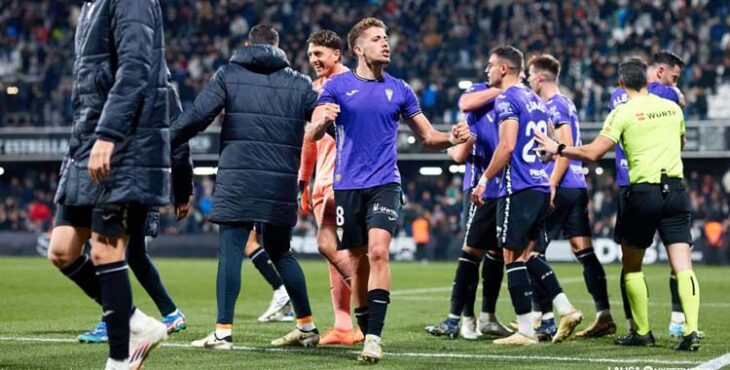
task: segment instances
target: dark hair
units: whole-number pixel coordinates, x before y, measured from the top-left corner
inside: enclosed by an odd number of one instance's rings
[[[266,44],[274,46],[278,46],[279,42],[279,35],[277,31],[272,26],[265,24],[258,24],[251,28],[248,35],[248,40],[249,44]]]
[[[380,20],[376,18],[372,17],[367,18],[363,19],[356,23],[349,32],[347,37],[349,50],[354,57],[355,55],[354,50],[354,46],[357,40],[362,34],[365,31],[370,28],[374,27],[383,28],[387,33],[387,26]]]
[[[307,40],[307,44],[312,44],[317,46],[321,46],[336,50],[343,51],[343,44],[342,39],[333,31],[324,29],[312,33]]]
[[[491,53],[504,60],[507,61],[511,69],[518,75],[524,68],[524,57],[522,52],[516,48],[512,46],[500,46],[493,49]]]
[[[685,64],[684,60],[676,54],[668,50],[664,50],[654,54],[653,58],[652,65],[665,64],[671,67],[679,66],[680,68],[684,68]]]
[[[552,75],[552,80],[557,80],[560,73],[561,68],[561,64],[556,58],[549,54],[543,54],[532,57],[528,63],[528,66],[532,66],[536,69],[543,71],[548,72]]]
[[[619,64],[618,72],[620,80],[626,88],[639,91],[646,86],[648,82],[647,71],[647,64],[640,58],[636,57],[632,57]]]

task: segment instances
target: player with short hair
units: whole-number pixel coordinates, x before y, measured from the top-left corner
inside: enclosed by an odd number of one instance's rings
[[[327,261],[329,271],[330,291],[335,318],[333,328],[322,334],[319,345],[350,345],[364,341],[364,336],[359,327],[353,330],[350,304],[351,300],[351,289],[352,269],[347,251],[337,249],[337,242],[334,191],[332,187],[336,149],[335,139],[327,134],[322,139],[315,142],[304,139],[301,163],[299,174],[299,186],[302,196],[308,198],[310,193],[310,183],[316,165],[316,174],[311,187],[311,201],[300,202],[300,213],[305,214],[313,213],[318,226],[317,240],[319,252]],[[318,78],[313,82],[313,88],[317,91],[321,91],[322,87],[332,76],[350,71],[341,62],[343,43],[339,36],[331,30],[320,30],[311,34],[307,40],[309,63],[313,67]]]
[[[536,140],[542,145],[537,149],[574,159],[588,161],[597,161],[618,142],[622,144],[629,166],[629,184],[622,213],[623,222],[621,232],[623,279],[635,324],[628,335],[614,339],[617,345],[648,346],[654,345],[655,341],[649,325],[647,285],[641,268],[645,250],[652,245],[654,234],[658,231],[666,249],[672,269],[676,274],[680,299],[686,319],[683,336],[673,348],[674,350],[695,351],[699,349],[698,322],[700,299],[700,288],[692,267],[690,252],[691,235],[689,196],[682,181],[683,171],[681,152],[684,142],[685,125],[682,110],[678,105],[648,92],[647,65],[641,59],[632,58],[619,65],[619,84],[627,91],[628,101],[614,109],[606,119],[602,131],[591,144],[577,147],[570,147],[545,137],[542,133],[536,133]]]
[[[376,18],[365,18],[354,25],[348,35],[348,46],[358,61],[356,70],[334,76],[325,84],[319,97],[312,121],[307,128],[307,140],[320,140],[330,125],[335,124],[337,152],[333,185],[335,192],[337,233],[339,238],[338,248],[349,250],[353,269],[352,290],[354,294],[356,319],[366,336],[364,348],[357,360],[376,362],[382,358],[381,335],[390,294],[389,248],[396,225],[401,202],[400,176],[397,165],[397,134],[399,121],[402,117],[415,134],[429,148],[444,149],[467,140],[469,136],[468,126],[464,123],[457,124],[449,134],[436,131],[422,113],[414,92],[407,83],[388,74],[384,70],[391,60],[386,25]]]
[[[682,58],[670,51],[664,50],[654,54],[652,63],[648,69],[648,92],[652,94],[674,102],[683,108],[685,104],[684,96],[676,86],[680,75],[685,63]],[[622,210],[629,183],[629,175],[628,162],[621,146],[618,142],[615,147],[616,182],[619,187],[618,208],[614,232],[614,242],[621,244]],[[669,281],[672,304],[672,309],[669,327],[669,332],[671,336],[679,338],[683,335],[683,327],[685,320],[678,294],[676,276],[672,270]],[[619,87],[612,94],[609,107],[611,111],[619,105],[628,102],[628,95],[624,88]],[[623,283],[620,284],[624,311],[629,327],[633,328],[633,321],[630,307]]]
[[[539,243],[538,248],[542,258],[550,240],[557,238],[561,235],[569,240],[572,251],[583,267],[583,276],[589,292],[592,296],[596,309],[596,320],[586,329],[577,333],[577,337],[599,337],[615,333],[616,327],[610,312],[605,271],[593,250],[590,223],[588,216],[588,194],[582,162],[559,157],[554,161],[546,163],[546,169],[550,177],[550,213],[546,221],[548,239],[547,243]],[[575,106],[571,100],[560,92],[558,83],[561,67],[560,63],[553,55],[543,54],[532,58],[529,63],[529,85],[541,97],[551,115],[557,140],[569,146],[581,146],[579,118]],[[543,318],[541,327],[537,329],[538,333],[551,337],[557,329],[553,317]],[[543,313],[552,316],[552,306],[549,301],[546,308],[542,308]]]
[[[520,77],[524,69],[524,59],[521,51],[511,46],[501,46],[492,50],[487,69],[490,85],[502,89],[503,93],[495,100],[496,120],[499,126],[499,143],[486,170],[472,196],[474,203],[483,204],[483,196],[488,180],[495,179],[499,185],[499,197],[497,201],[497,235],[507,270],[508,286],[518,320],[519,330],[509,337],[495,340],[494,344],[507,345],[529,345],[537,343],[530,313],[532,290],[531,283],[545,290],[561,315],[558,331],[552,341],[556,343],[567,339],[582,319],[582,313],[574,308],[561,289],[554,272],[544,260],[533,257],[536,239],[545,237],[544,222],[549,204],[549,186],[547,173],[534,147],[533,133],[537,131],[547,133],[548,125],[552,125],[551,119],[543,102],[533,91],[521,84]]]
[[[504,265],[501,250],[497,247],[496,226],[496,201],[498,189],[496,182],[491,181],[485,194],[485,205],[481,206],[471,203],[471,191],[477,184],[490,160],[498,140],[498,131],[495,121],[494,100],[502,91],[498,89],[491,88],[485,83],[475,83],[460,97],[460,102],[466,102],[469,110],[465,112],[465,119],[470,128],[472,135],[466,143],[448,149],[448,154],[456,163],[465,163],[464,194],[465,239],[452,286],[450,310],[447,319],[436,325],[430,325],[425,328],[426,332],[435,336],[444,336],[454,339],[460,334],[463,338],[471,340],[479,339],[482,335],[507,336],[513,333],[500,323],[496,316],[496,303],[503,279]],[[482,309],[479,318],[475,318],[474,305],[479,279],[479,265],[482,261],[483,294]],[[477,109],[470,109],[473,103],[482,105]],[[464,320],[459,326],[462,315]]]
[[[254,227],[260,232],[263,245],[282,280],[291,299],[296,315],[296,328],[270,343],[274,346],[315,346],[319,340],[319,333],[315,325],[307,292],[305,276],[291,251],[291,232],[297,220],[296,186],[305,124],[311,117],[317,95],[312,89],[310,78],[290,68],[285,52],[278,47],[279,33],[271,25],[260,24],[251,28],[244,46],[236,50],[228,64],[219,68],[189,109],[175,122],[170,130],[173,144],[188,140],[209,126],[221,111],[225,110],[221,131],[220,157],[210,221],[220,225],[219,261],[216,285],[217,313],[215,330],[206,337],[191,343],[193,347],[227,350],[233,349],[233,326],[235,306],[240,290],[243,247]]]

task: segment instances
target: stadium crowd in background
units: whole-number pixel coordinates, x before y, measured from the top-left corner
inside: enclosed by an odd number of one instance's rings
[[[505,5],[474,0],[462,1],[351,1],[348,6],[336,6],[313,1],[225,1],[176,0],[163,2],[167,60],[184,105],[188,106],[216,69],[228,61],[233,50],[240,45],[251,26],[264,21],[289,32],[282,33],[281,46],[292,62],[292,68],[312,75],[306,56],[306,35],[319,28],[329,28],[343,35],[362,14],[372,13],[392,26],[389,31],[393,58],[387,72],[406,81],[417,91],[424,112],[436,122],[456,122],[456,100],[461,92],[458,86],[459,79],[480,79],[490,48],[500,44],[513,44],[528,54],[545,52],[560,56],[565,72],[561,80],[565,92],[572,96],[583,121],[601,121],[607,112],[609,96],[616,83],[615,67],[622,56],[630,54],[651,55],[663,46],[678,53],[688,62],[678,86],[686,94],[688,119],[706,119],[708,107],[707,97],[722,83],[730,83],[730,6],[727,1],[673,2],[671,6],[655,1],[611,1],[535,2],[526,0],[512,1]],[[4,126],[69,126],[71,121],[71,77],[74,27],[80,10],[78,2],[67,0],[9,0],[0,5],[0,120]],[[512,19],[511,27],[505,20]]]
[[[418,259],[453,259],[461,249],[463,231],[460,217],[462,210],[461,176],[455,176],[449,181],[444,177],[422,177],[416,178],[404,176],[403,188],[408,201],[402,210],[398,228],[409,236],[415,236],[413,224],[418,219],[427,221],[429,237],[427,242],[418,251]],[[44,232],[50,229],[54,207],[52,199],[58,180],[56,171],[28,171],[21,174],[6,174],[0,177],[0,231],[23,231]],[[699,246],[707,251],[710,263],[730,263],[730,196],[718,177],[692,170],[686,178],[692,203],[693,220],[700,233]],[[160,229],[161,234],[197,233],[215,232],[217,227],[208,220],[212,204],[212,192],[214,181],[212,177],[197,177],[195,184],[195,198],[191,205],[190,215],[181,221],[177,221],[173,207],[161,208]],[[588,178],[591,197],[590,216],[595,237],[612,238],[616,213],[616,197],[618,193],[612,176],[591,174]],[[313,217],[300,218],[294,231],[296,236],[315,235],[316,227]]]

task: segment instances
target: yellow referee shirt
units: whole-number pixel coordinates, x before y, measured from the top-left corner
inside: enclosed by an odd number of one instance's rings
[[[683,178],[683,164],[681,159],[682,137],[685,132],[685,124],[682,110],[676,103],[651,94],[635,96],[625,104],[617,106],[606,119],[600,135],[607,137],[615,143],[620,141],[625,152],[629,167],[629,184],[646,183],[660,184],[661,170],[666,170],[669,178]]]

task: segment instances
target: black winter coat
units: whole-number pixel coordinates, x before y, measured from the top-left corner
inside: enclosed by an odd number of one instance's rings
[[[61,178],[55,199],[57,203],[68,205],[90,205],[106,203],[137,203],[151,206],[168,205],[170,194],[170,154],[167,73],[164,51],[163,24],[159,0],[96,0],[84,3],[76,32],[72,101],[74,111],[72,132],[69,149],[61,167]],[[90,151],[97,137],[115,142],[110,175],[99,183],[92,182],[87,169]]]
[[[195,101],[193,106],[182,114],[179,120],[173,123],[171,130],[173,145],[187,140],[205,129],[224,108],[225,114],[221,130],[220,156],[210,219],[214,223],[265,222],[285,226],[294,226],[297,218],[297,178],[305,124],[310,118],[318,95],[313,91],[310,78],[291,69],[283,51],[275,47],[259,44],[244,47],[236,51],[228,64],[219,69]]]

